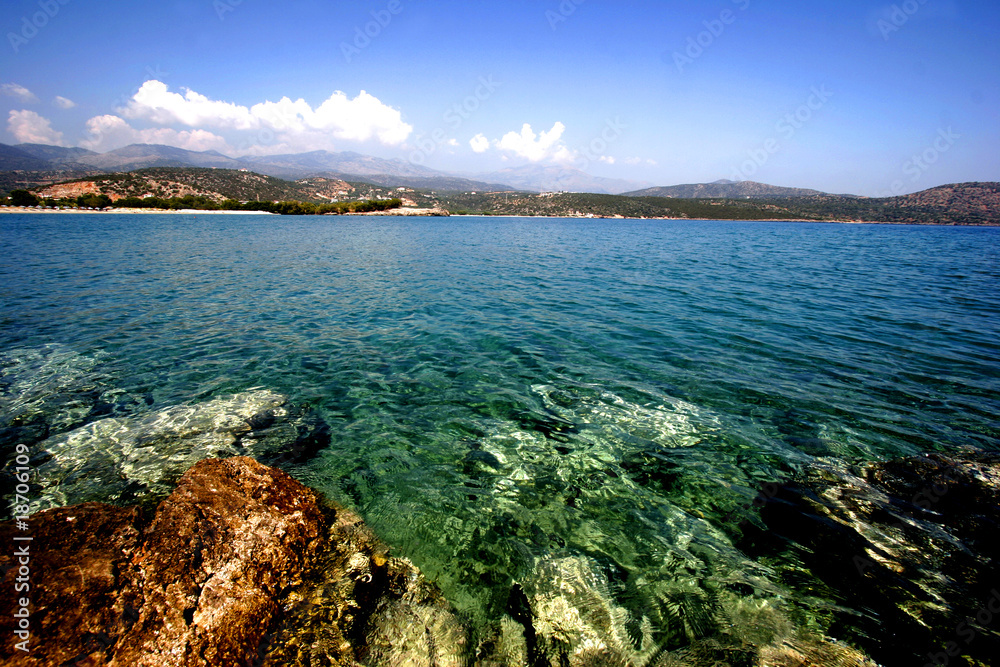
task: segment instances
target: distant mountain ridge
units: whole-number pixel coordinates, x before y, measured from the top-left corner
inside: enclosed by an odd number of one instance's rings
[[[489,190],[511,190],[511,186],[504,183],[490,183],[460,177],[395,159],[385,159],[349,152],[315,151],[297,154],[232,158],[215,151],[197,152],[158,144],[134,144],[103,153],[96,153],[85,149],[29,144],[11,146],[0,144],[0,172],[21,171],[76,171],[82,176],[97,173],[120,172],[162,167],[176,168],[189,167],[247,170],[282,179],[322,177],[348,181],[365,181],[386,186],[397,186],[454,191]]]
[[[525,165],[520,167],[510,168],[477,176],[482,179],[510,184],[517,190],[541,192],[564,192],[608,194],[621,194],[642,184],[632,181],[594,176],[573,168],[547,165]]]
[[[284,179],[323,177],[351,181],[365,181],[389,187],[398,186],[455,192],[466,191],[563,191],[619,194],[645,184],[639,182],[597,177],[572,168],[538,165],[528,165],[485,174],[460,175],[436,170],[397,159],[384,159],[352,152],[311,151],[304,153],[232,158],[215,151],[197,152],[158,144],[134,144],[100,154],[86,149],[28,144],[9,146],[0,144],[0,172],[21,171],[76,171],[83,175],[163,167],[193,167],[249,170],[258,173]]]
[[[688,199],[715,198],[724,198],[728,199],[750,197],[805,197],[828,194],[817,190],[776,186],[750,181],[740,181],[721,180],[710,183],[688,184],[656,187],[624,193],[626,196],[641,197],[649,196]]]

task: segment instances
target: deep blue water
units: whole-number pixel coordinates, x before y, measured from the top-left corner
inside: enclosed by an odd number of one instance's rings
[[[17,354],[54,345],[100,362],[125,394],[143,396],[152,409],[264,386],[317,409],[333,428],[333,447],[290,473],[360,511],[380,535],[417,563],[464,613],[483,620],[502,609],[508,588],[549,554],[581,554],[602,565],[621,600],[637,599],[686,568],[706,580],[745,576],[755,568],[732,545],[722,517],[749,514],[761,483],[788,478],[819,461],[853,462],[971,446],[997,450],[1000,432],[1000,229],[795,223],[477,218],[423,219],[310,216],[0,215],[0,352]]]

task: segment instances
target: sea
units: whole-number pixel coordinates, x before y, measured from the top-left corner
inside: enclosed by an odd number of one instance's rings
[[[853,466],[923,453],[1000,448],[1000,228],[805,223],[476,217],[422,218],[303,216],[4,214],[0,220],[0,392],[27,386],[58,393],[73,383],[98,383],[131,415],[263,388],[316,412],[330,427],[331,445],[285,467],[292,476],[360,514],[396,554],[412,559],[471,626],[485,627],[509,610],[512,586],[526,586],[543,563],[584,562],[614,607],[656,625],[653,608],[705,590],[739,585],[794,606],[800,623],[821,628],[832,602],[822,591],[801,590],[772,574],[779,564],[754,561],[738,548],[740,521],[754,521],[760,491],[823,466]]]

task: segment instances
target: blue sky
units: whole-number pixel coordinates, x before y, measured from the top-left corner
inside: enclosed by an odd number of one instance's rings
[[[162,143],[235,155],[326,149],[400,158],[441,170],[481,173],[528,164],[571,166],[598,175],[665,185],[731,178],[868,195],[900,194],[952,182],[1000,178],[1000,3],[942,0],[805,2],[750,0],[685,1],[525,0],[483,4],[418,0],[337,1],[179,0],[148,3],[84,0],[6,0],[0,49],[0,143],[32,141],[107,150],[129,143]]]

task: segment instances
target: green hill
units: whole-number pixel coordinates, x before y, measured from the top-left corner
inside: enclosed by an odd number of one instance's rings
[[[205,168],[184,168],[156,167],[129,172],[105,174],[80,178],[36,189],[36,193],[41,196],[57,198],[82,194],[105,194],[114,199],[153,197],[166,198],[193,195],[219,201],[230,199],[240,201],[298,201],[320,203],[352,198],[362,184],[352,184],[333,179],[317,178],[289,181],[241,170]]]
[[[904,196],[881,199],[834,195],[779,197],[774,196],[733,199],[690,199],[674,197],[651,197],[562,193],[488,193],[455,195],[440,198],[440,204],[453,213],[523,216],[673,218],[736,220],[782,220],[855,221],[886,223],[961,225],[1000,225],[1000,183],[964,183],[943,186]]]

